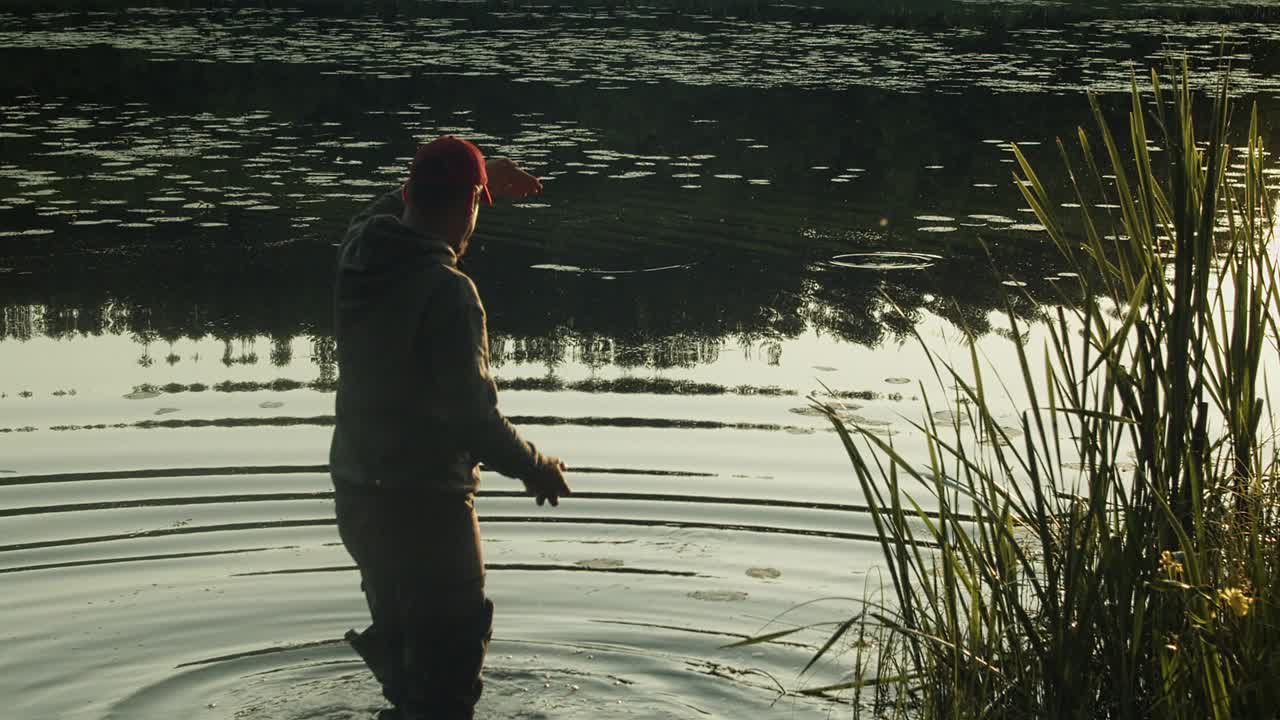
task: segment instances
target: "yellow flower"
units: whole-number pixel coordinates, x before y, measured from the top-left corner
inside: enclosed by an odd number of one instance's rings
[[[1184,571],[1184,566],[1170,551],[1166,550],[1161,552],[1160,563],[1160,568],[1170,579],[1179,580],[1182,578]]]
[[[1245,594],[1240,588],[1229,588],[1228,589],[1219,591],[1219,604],[1225,607],[1229,607],[1233,611],[1237,617],[1243,617],[1248,614],[1255,599]]]

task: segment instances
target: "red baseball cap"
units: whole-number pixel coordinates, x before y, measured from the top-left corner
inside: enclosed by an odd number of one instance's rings
[[[488,206],[493,204],[491,195],[487,186],[488,182],[484,155],[475,144],[452,135],[445,135],[418,147],[410,169],[408,184],[454,186],[459,185],[482,186],[482,198]]]

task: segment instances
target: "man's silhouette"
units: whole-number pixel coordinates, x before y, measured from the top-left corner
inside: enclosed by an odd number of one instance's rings
[[[373,623],[363,633],[349,632],[347,638],[374,672],[393,708],[379,714],[380,719],[470,719],[481,691],[481,671],[491,634],[493,605],[484,595],[484,569],[474,502],[480,463],[522,481],[540,505],[569,494],[562,461],[541,454],[518,434],[497,408],[496,387],[489,373],[486,314],[473,282],[456,266],[474,231],[481,199],[492,204],[491,193],[520,197],[540,191],[540,183],[507,159],[486,160],[473,143],[447,135],[418,148],[404,187],[383,197],[352,219],[341,247],[336,285],[336,333],[339,376],[330,460],[339,534],[358,567]]]

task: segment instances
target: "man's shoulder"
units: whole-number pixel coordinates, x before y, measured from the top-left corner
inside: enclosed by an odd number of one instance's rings
[[[478,307],[482,307],[478,291],[473,281],[466,273],[454,266],[442,265],[446,282],[460,303],[474,305]]]

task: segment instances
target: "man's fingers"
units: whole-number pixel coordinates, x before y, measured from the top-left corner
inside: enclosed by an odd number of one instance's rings
[[[489,181],[490,191],[499,195],[520,199],[541,192],[543,188],[542,182],[535,176],[519,167],[516,163],[508,158],[490,158],[486,164]]]

